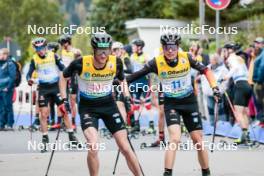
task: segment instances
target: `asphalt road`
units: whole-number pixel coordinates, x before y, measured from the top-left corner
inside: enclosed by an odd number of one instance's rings
[[[45,173],[50,155],[50,152],[42,154],[38,150],[28,149],[29,143],[34,144],[33,142],[39,143],[41,139],[41,136],[39,132],[34,132],[30,141],[30,133],[27,131],[10,131],[6,132],[0,132],[0,176],[38,176],[45,175]],[[212,171],[212,175],[217,176],[264,176],[264,169],[263,165],[264,161],[264,148],[262,144],[258,149],[240,148],[230,151],[223,151],[217,150],[210,154],[210,166]],[[65,151],[56,151],[54,157],[49,174],[51,176],[82,176],[89,175],[86,162],[87,151],[83,150],[70,150]],[[163,171],[164,148],[146,149],[140,149],[140,144],[143,142],[151,143],[157,137],[153,136],[140,136],[139,139],[132,139],[132,142],[144,171],[146,176],[161,176]],[[187,151],[181,150],[177,153],[177,157],[174,169],[174,175],[185,176],[197,176],[201,175],[195,151]],[[100,142],[104,146],[100,152],[100,176],[108,176],[112,175],[113,168],[117,152],[116,145],[113,139],[101,138]],[[121,156],[118,163],[116,175],[119,176],[123,176],[132,175],[129,171],[123,156]],[[60,137],[61,143],[67,142],[68,137],[66,133],[62,133]],[[49,132],[50,142],[55,141],[56,132]],[[84,137],[80,130],[77,133],[78,138],[82,141],[84,141]],[[186,136],[182,136],[182,142],[190,140]],[[212,137],[208,136],[204,139],[210,141]],[[217,136],[216,143],[218,143],[221,138]],[[227,138],[228,143],[232,141]]]

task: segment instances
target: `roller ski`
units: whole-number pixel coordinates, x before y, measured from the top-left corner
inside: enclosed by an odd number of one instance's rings
[[[162,147],[166,147],[166,145],[167,145],[165,141],[160,141],[158,140],[154,142],[149,144],[145,143],[146,142],[141,143],[140,147],[141,149],[150,148]]]
[[[35,130],[33,130],[31,126],[27,127],[23,126],[24,125],[19,125],[18,127],[18,131],[30,130],[28,131],[33,132],[38,130],[38,128]],[[7,131],[6,129],[5,131]]]

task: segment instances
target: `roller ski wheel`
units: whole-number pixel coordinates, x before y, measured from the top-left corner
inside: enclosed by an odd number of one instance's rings
[[[140,147],[141,149],[150,148],[156,148],[162,146],[160,145],[165,145],[166,147],[166,145],[165,141],[157,141],[155,142],[150,144],[144,143],[146,142],[141,143]]]

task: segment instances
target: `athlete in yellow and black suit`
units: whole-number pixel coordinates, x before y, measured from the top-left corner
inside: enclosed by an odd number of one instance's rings
[[[61,72],[64,68],[64,66],[58,56],[54,53],[50,51],[47,51],[47,43],[45,38],[40,37],[33,40],[32,44],[36,52],[33,56],[33,58],[31,61],[29,70],[27,76],[28,84],[32,87],[33,81],[31,78],[35,69],[38,75],[39,97],[38,101],[41,115],[40,122],[43,135],[42,141],[45,146],[49,141],[48,137],[47,120],[49,113],[48,104],[50,99],[54,99],[56,103],[63,115],[66,128],[69,135],[69,140],[74,144],[78,143],[77,139],[74,135],[70,120],[69,121],[68,115],[65,109],[64,103],[60,95],[59,87],[58,82],[59,84],[59,75],[58,68]],[[46,146],[42,151],[42,152],[46,152]]]
[[[88,152],[87,162],[90,173],[90,175],[99,175],[99,168],[98,149],[99,151],[98,142],[98,121],[101,117],[107,128],[113,135],[120,150],[124,155],[133,174],[139,176],[140,174],[140,170],[138,161],[129,144],[124,122],[118,109],[112,94],[112,85],[115,77],[119,80],[120,86],[124,88],[124,96],[129,98],[129,94],[123,71],[123,67],[121,59],[117,58],[114,56],[110,55],[111,51],[112,39],[110,35],[103,33],[93,34],[91,40],[91,44],[94,50],[94,55],[83,56],[83,57],[74,61],[64,70],[63,75],[65,78],[69,78],[76,72],[78,76],[78,85],[80,100],[78,105],[82,129],[88,143],[91,148]]]
[[[67,81],[66,81],[61,74],[60,85],[61,95],[66,105],[66,108],[71,112],[72,118],[73,129],[76,130],[75,118],[77,114],[76,102],[77,96],[77,92],[78,88],[76,75],[74,73],[71,78]],[[58,43],[60,43],[62,50],[61,48],[60,56],[65,67],[69,66],[70,63],[82,55],[80,50],[73,47],[72,46],[71,35],[67,35],[63,34],[65,35],[61,35],[58,41]],[[51,127],[53,128],[59,128],[58,124],[56,124]],[[60,121],[60,119],[57,120]]]
[[[165,98],[164,99],[164,105],[165,113],[169,134],[169,144],[168,149],[165,154],[165,167],[164,176],[171,176],[175,158],[176,150],[175,146],[180,142],[181,133],[180,124],[180,116],[182,116],[185,125],[193,141],[197,145],[199,161],[202,169],[203,176],[207,176],[210,175],[207,151],[202,148],[202,127],[201,118],[199,115],[197,101],[193,91],[193,86],[192,86],[190,69],[195,68],[206,76],[214,92],[217,102],[220,94],[213,75],[209,69],[200,63],[192,59],[190,55],[185,52],[178,51],[180,41],[181,37],[175,34],[165,34],[161,36],[161,42],[164,52],[164,54],[153,59],[146,64],[143,69],[140,70],[127,77],[127,81],[130,82],[139,78],[151,72],[156,73],[160,79]]]

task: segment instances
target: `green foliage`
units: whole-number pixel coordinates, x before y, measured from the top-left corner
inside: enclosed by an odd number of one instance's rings
[[[53,26],[56,24],[61,24],[63,21],[62,16],[59,12],[58,4],[51,2],[47,0],[18,0],[20,1],[14,0],[0,0],[0,14],[1,18],[0,33],[0,38],[3,38],[4,36],[8,36],[12,37],[14,41],[18,41],[22,49],[22,58],[21,62],[23,63],[29,56],[28,47],[32,38],[37,36],[32,34],[28,34],[27,25],[34,25],[46,27],[47,26]],[[49,41],[57,40],[57,35],[45,35]]]
[[[95,0],[91,8],[91,12],[90,21],[92,26],[105,26],[107,32],[114,36],[115,40],[118,40],[123,42],[127,42],[127,34],[125,28],[125,22],[132,19],[139,18],[160,18],[165,17],[163,11],[164,5],[164,1],[141,0],[133,1],[121,0],[117,1],[117,0],[110,1],[100,0]]]
[[[76,33],[74,36],[73,34],[72,41],[72,45],[76,48],[80,49],[81,50],[83,55],[87,55],[87,54],[91,53],[92,50],[90,44],[90,39],[89,35],[85,34],[80,34],[82,35],[78,34],[78,36]]]

